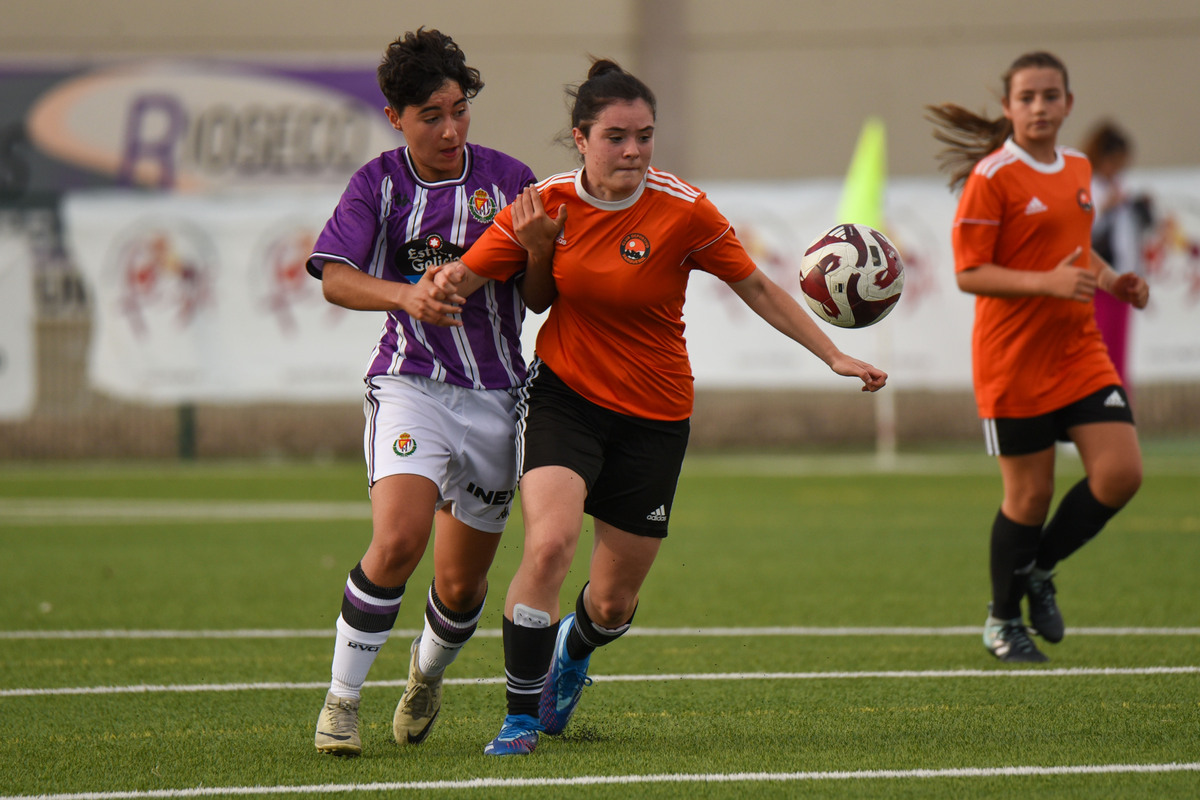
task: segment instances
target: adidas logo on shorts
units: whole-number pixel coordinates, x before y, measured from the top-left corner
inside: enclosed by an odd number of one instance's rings
[[[1126,405],[1119,391],[1115,390],[1104,401],[1104,407],[1111,407],[1124,408]]]
[[[667,520],[665,505],[660,505],[657,509],[646,516],[647,521],[664,522]]]

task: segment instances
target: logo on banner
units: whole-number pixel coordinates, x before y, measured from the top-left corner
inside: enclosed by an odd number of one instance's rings
[[[302,78],[256,65],[212,61],[150,60],[64,73],[62,80],[37,97],[26,119],[29,136],[38,149],[66,163],[114,179],[118,184],[193,191],[229,186],[345,185],[346,176],[374,154],[395,147],[394,132],[373,105],[354,94],[354,85],[368,89],[376,85],[374,69],[353,73],[314,70]]]
[[[252,296],[256,298],[256,305],[264,309],[273,317],[284,332],[294,333],[309,310],[337,312],[340,308],[326,302],[321,291],[321,283],[308,275],[306,268],[307,257],[312,253],[317,233],[313,227],[295,223],[270,232],[254,247],[248,272]]]
[[[207,235],[188,224],[175,221],[163,224],[146,221],[133,225],[115,248],[110,269],[116,273],[119,286],[117,304],[119,313],[127,319],[132,330],[139,337],[149,336],[154,330],[166,327],[184,329],[192,325],[199,316],[214,305],[213,285],[216,267],[214,246]]]
[[[1179,320],[1193,320],[1195,307],[1200,304],[1200,204],[1192,197],[1176,195],[1163,191],[1154,201],[1155,217],[1153,226],[1146,232],[1144,245],[1145,277],[1150,284],[1152,301],[1147,316],[1151,318],[1164,318],[1176,311],[1184,315]],[[1173,349],[1172,354],[1194,365],[1200,362],[1200,353],[1195,346]]]
[[[743,217],[729,217],[738,237],[747,253],[759,268],[781,286],[799,286],[795,283],[800,268],[798,254],[803,254],[805,242],[799,240],[787,221],[774,212],[756,208],[754,214],[747,214]],[[736,295],[727,291],[719,291],[714,295],[730,319],[741,319],[744,315],[752,313]]]
[[[484,189],[477,189],[473,194],[469,201],[468,205],[470,213],[478,222],[485,223],[490,223],[494,218],[497,212],[497,204]]]

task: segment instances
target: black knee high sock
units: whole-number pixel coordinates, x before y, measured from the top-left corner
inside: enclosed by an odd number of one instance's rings
[[[1090,490],[1087,479],[1083,478],[1064,495],[1053,517],[1046,526],[1037,555],[1037,568],[1049,571],[1059,562],[1073,553],[1093,538],[1120,509],[1108,507],[1097,500]]]
[[[611,630],[599,627],[589,618],[584,601],[584,593],[587,588],[586,584],[577,597],[575,622],[568,634],[566,645],[568,655],[573,659],[583,659],[597,648],[612,642],[629,630],[636,611],[636,607],[628,620],[616,629]]]
[[[509,715],[522,714],[537,717],[539,699],[553,655],[558,626],[535,628],[515,624],[505,617],[502,624],[506,679],[506,696]]]
[[[362,568],[360,561],[350,573],[348,583],[373,600],[370,602],[361,600],[358,595],[352,593],[349,585],[345,588],[341,609],[341,618],[354,629],[366,632],[377,632],[390,631],[394,625],[405,590],[405,584],[398,587],[380,587],[369,580]]]
[[[1042,532],[1040,525],[1023,525],[1008,519],[1002,512],[998,512],[993,525],[990,548],[990,569],[993,595],[992,616],[1001,619],[1014,619],[1021,616],[1021,601],[1026,592],[1029,573],[1034,565]]]
[[[462,612],[456,612],[447,607],[438,594],[436,588],[436,581],[432,581],[430,586],[425,613],[425,618],[433,632],[448,644],[457,645],[465,644],[474,634],[484,606],[483,600],[475,608]]]

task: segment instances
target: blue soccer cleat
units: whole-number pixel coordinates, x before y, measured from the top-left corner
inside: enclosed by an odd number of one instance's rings
[[[484,754],[500,756],[509,755],[523,755],[531,753],[537,747],[539,732],[542,727],[538,720],[529,715],[510,715],[506,716],[500,732],[484,749]]]
[[[546,734],[559,735],[566,727],[579,701],[583,687],[592,684],[592,679],[586,675],[591,655],[577,661],[568,655],[566,644],[568,635],[576,617],[572,612],[561,620],[556,638],[554,654],[539,702],[539,718]]]

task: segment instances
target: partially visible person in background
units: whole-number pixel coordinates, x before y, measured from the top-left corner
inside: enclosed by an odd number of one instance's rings
[[[1128,134],[1113,122],[1105,120],[1095,125],[1086,138],[1081,148],[1092,165],[1091,193],[1096,213],[1092,231],[1092,247],[1119,273],[1133,273],[1144,277],[1144,236],[1154,220],[1150,199],[1144,195],[1129,195],[1123,185],[1123,176],[1132,159],[1132,146]],[[1097,292],[1094,299],[1096,319],[1109,354],[1127,392],[1131,393],[1127,364],[1131,306],[1105,292]]]

